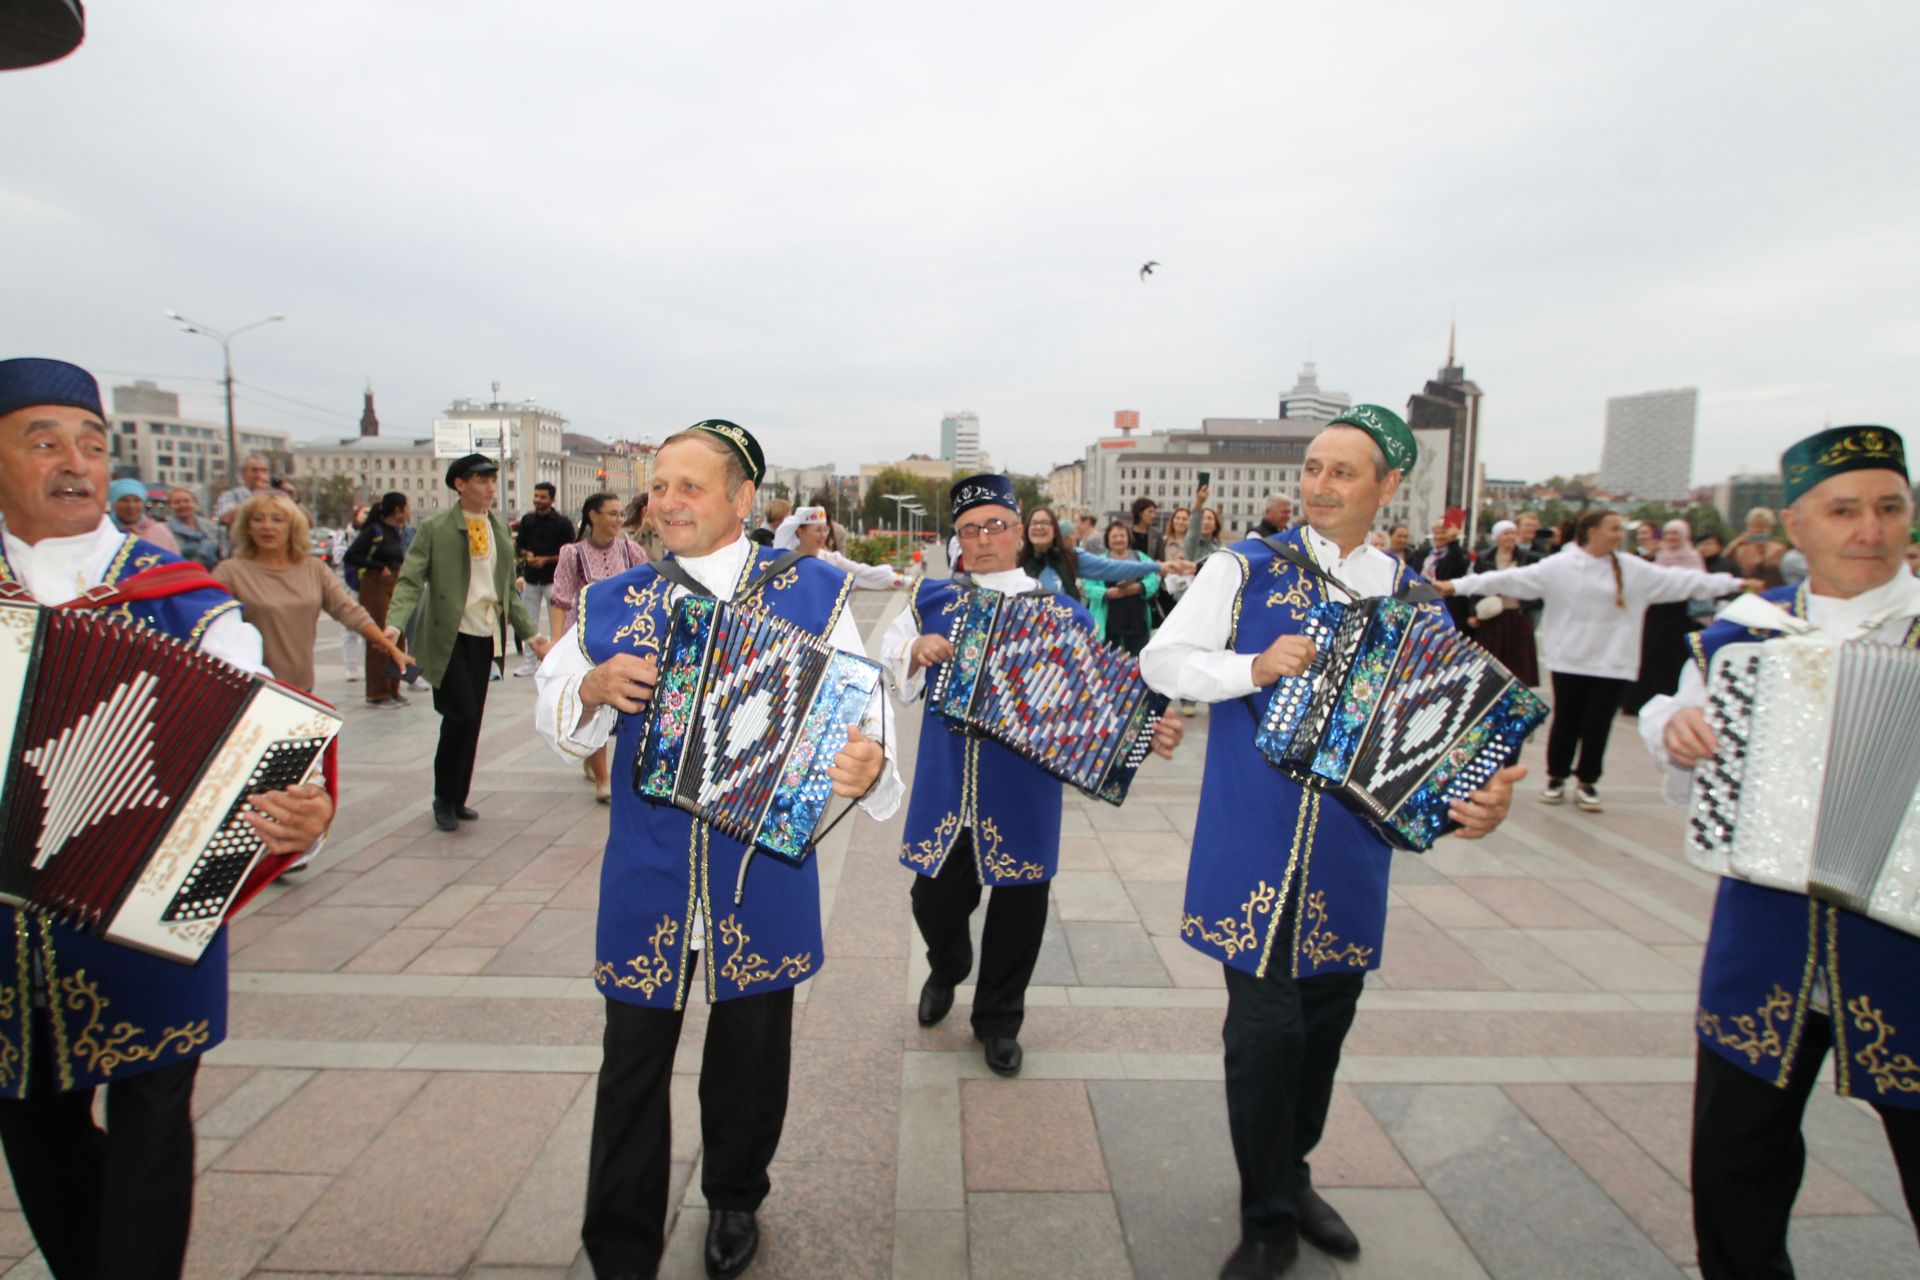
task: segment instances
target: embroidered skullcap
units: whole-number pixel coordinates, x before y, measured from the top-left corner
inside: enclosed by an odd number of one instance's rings
[[[983,505],[995,505],[1018,511],[1012,479],[999,473],[984,473],[956,481],[950,491],[950,517],[956,521],[965,511]]]
[[[1382,451],[1390,470],[1399,470],[1404,474],[1410,472],[1417,459],[1417,446],[1414,436],[1402,418],[1391,410],[1375,404],[1357,404],[1330,420],[1329,426],[1340,425],[1352,426],[1366,433]]]
[[[1854,425],[1829,428],[1801,440],[1788,448],[1782,457],[1783,501],[1789,505],[1806,492],[1832,476],[1859,469],[1882,469],[1896,471],[1905,479],[1909,475],[1901,436],[1890,428],[1873,425]]]
[[[803,506],[798,508],[793,512],[792,517],[797,525],[801,526],[812,525],[824,525],[829,523],[828,515],[826,509],[820,506]]]
[[[708,419],[692,425],[688,430],[703,433],[722,443],[739,459],[748,479],[758,484],[765,474],[765,457],[760,445],[750,433],[733,422],[717,419]]]
[[[131,496],[140,498],[144,501],[148,496],[146,487],[140,480],[131,478],[122,478],[112,481],[109,487],[109,501],[116,504],[120,499]]]
[[[0,417],[24,408],[43,405],[73,407],[86,410],[99,417],[105,417],[97,382],[87,371],[64,361],[44,358],[17,358],[0,361]]]

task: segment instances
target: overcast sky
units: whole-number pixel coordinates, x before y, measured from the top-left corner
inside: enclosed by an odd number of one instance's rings
[[[973,409],[995,461],[1028,471],[1073,458],[1126,407],[1151,428],[1193,428],[1203,416],[1269,416],[1311,347],[1324,387],[1399,407],[1444,360],[1449,316],[1458,316],[1460,359],[1485,392],[1486,458],[1492,474],[1528,478],[1596,468],[1607,396],[1684,385],[1701,389],[1695,481],[1773,463],[1783,445],[1826,422],[1885,422],[1920,435],[1920,111],[1912,96],[1920,5],[1888,4],[1230,4],[708,5],[200,1],[91,5],[88,43],[60,65],[0,75],[0,352],[68,357],[113,379],[146,374],[188,393],[188,411],[217,416],[218,349],[161,318],[167,307],[225,328],[281,311],[288,317],[235,343],[243,420],[315,436],[350,432],[369,376],[388,432],[423,434],[453,396],[535,398],[592,435],[643,438],[713,415],[748,424],[777,462],[851,464],[936,449],[943,410]]]

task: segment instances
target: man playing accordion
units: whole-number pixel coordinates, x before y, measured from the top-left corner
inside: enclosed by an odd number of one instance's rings
[[[916,873],[911,895],[913,915],[927,949],[930,970],[919,999],[917,1019],[923,1027],[938,1024],[952,1007],[955,986],[970,974],[974,960],[968,922],[984,888],[992,889],[982,936],[979,976],[972,1005],[972,1027],[988,1066],[1003,1077],[1018,1073],[1023,1057],[1017,1038],[1024,1019],[1024,996],[1042,943],[1051,881],[1058,867],[1063,785],[1047,771],[1001,744],[964,732],[930,710],[923,724],[901,854],[902,864]],[[996,473],[957,480],[950,493],[952,518],[969,573],[962,579],[923,582],[909,607],[889,626],[880,655],[903,702],[921,697],[933,667],[954,657],[949,634],[969,585],[1015,595],[1045,590],[1017,565],[1023,536],[1011,479]],[[1169,756],[1184,732],[1178,721],[1163,716],[1154,729],[1154,751]],[[1092,635],[1092,620],[1078,600],[1053,597],[1066,619]]]
[[[670,557],[594,583],[581,595],[575,626],[556,642],[539,672],[536,729],[565,757],[579,761],[613,741],[614,803],[601,880],[594,979],[605,1000],[604,1054],[597,1085],[582,1241],[597,1276],[652,1276],[661,1260],[668,1195],[670,1074],[688,997],[701,983],[711,1007],[701,1065],[702,1187],[710,1212],[705,1254],[709,1276],[735,1277],[750,1264],[759,1240],[755,1213],[770,1188],[768,1168],[780,1140],[787,1105],[794,989],[824,963],[817,864],[759,856],[744,880],[750,848],[680,808],[645,802],[631,784],[674,602],[690,591],[765,611],[865,657],[848,604],[849,575],[816,558],[762,548],[742,531],[766,464],[758,442],[737,424],[711,419],[670,437],[657,454],[648,505]],[[830,770],[833,790],[883,820],[896,808],[902,786],[880,743],[884,698],[876,696],[865,724],[872,741],[855,729]]]
[[[0,1132],[20,1206],[51,1271],[62,1280],[178,1277],[184,1261],[192,1208],[195,1143],[190,1108],[200,1055],[226,1038],[227,942],[222,928],[195,964],[187,965],[105,941],[36,911],[0,905],[0,1081]],[[119,531],[105,515],[109,480],[109,430],[93,376],[65,362],[32,358],[0,361],[0,516],[6,521],[0,581],[26,589],[41,605],[64,605],[95,587],[120,585],[181,558]],[[114,616],[172,636],[253,674],[265,674],[261,638],[223,589],[209,579],[189,590],[113,604]],[[333,817],[333,799],[316,785],[254,795],[247,818],[273,854],[301,854],[318,841]],[[106,1131],[93,1121],[94,1091],[106,1085]]]
[[[1883,1120],[1913,1218],[1920,1214],[1920,938],[1812,896],[1727,877],[1720,882],[1701,975],[1691,1174],[1699,1265],[1707,1280],[1792,1277],[1787,1245],[1789,1216],[1805,1167],[1801,1117],[1828,1050],[1833,1048],[1838,1091],[1872,1104]],[[1831,638],[1920,647],[1920,583],[1901,560],[1914,512],[1902,440],[1886,427],[1851,426],[1826,429],[1793,445],[1782,457],[1786,530],[1809,564],[1806,582],[1765,593],[1773,608],[1743,600],[1695,640],[1695,657],[1673,698],[1657,698],[1641,712],[1641,734],[1658,760],[1685,774],[1714,757],[1719,747],[1704,711],[1709,663],[1722,646],[1815,630]]]
[[[1386,916],[1390,847],[1376,831],[1332,797],[1304,788],[1269,765],[1255,744],[1255,732],[1275,681],[1307,671],[1316,646],[1300,632],[1311,607],[1346,595],[1278,554],[1267,539],[1247,539],[1208,557],[1195,582],[1141,656],[1147,682],[1164,695],[1213,704],[1181,931],[1189,945],[1223,962],[1229,1004],[1223,1031],[1229,1125],[1241,1182],[1241,1242],[1220,1272],[1224,1280],[1276,1276],[1293,1264],[1300,1235],[1335,1256],[1354,1257],[1360,1243],[1334,1208],[1313,1191],[1306,1158],[1322,1134],[1342,1043],[1354,1017],[1367,970],[1378,967]],[[1401,562],[1367,544],[1367,532],[1417,458],[1414,437],[1397,415],[1376,405],[1359,405],[1334,419],[1306,450],[1301,486],[1309,523],[1272,536],[1363,596],[1389,595],[1418,580]],[[1510,766],[1449,812],[1467,838],[1486,834],[1504,818],[1521,766]]]

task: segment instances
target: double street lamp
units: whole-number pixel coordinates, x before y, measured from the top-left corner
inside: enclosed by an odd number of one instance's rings
[[[223,351],[226,423],[227,429],[227,484],[230,489],[238,486],[240,459],[234,413],[233,378],[230,345],[234,338],[247,331],[284,320],[284,315],[278,313],[225,332],[186,318],[176,311],[168,310],[163,315],[179,324],[183,332],[209,337],[219,343]]]

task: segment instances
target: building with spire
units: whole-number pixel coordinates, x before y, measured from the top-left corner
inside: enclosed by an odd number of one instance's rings
[[[373,438],[379,435],[379,422],[374,406],[374,396],[369,383],[364,393],[364,406],[360,421],[360,435],[364,438]]]
[[[1280,397],[1278,417],[1283,418],[1311,418],[1329,420],[1352,406],[1351,397],[1346,393],[1322,391],[1318,383],[1315,363],[1310,357],[1303,364],[1293,388]]]
[[[1421,469],[1439,470],[1439,494],[1441,508],[1460,508],[1468,512],[1468,531],[1472,534],[1477,505],[1473,488],[1477,470],[1482,390],[1467,377],[1456,355],[1456,331],[1450,324],[1446,364],[1408,402],[1407,422],[1422,447]],[[1447,445],[1443,461],[1429,448],[1427,432],[1444,435]],[[1434,480],[1434,470],[1425,479]]]

